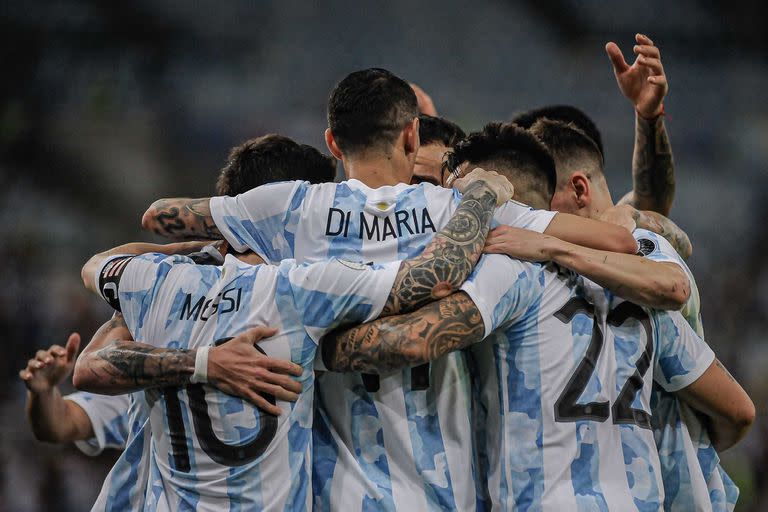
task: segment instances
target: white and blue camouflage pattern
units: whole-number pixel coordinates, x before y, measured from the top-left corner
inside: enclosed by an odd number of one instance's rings
[[[716,512],[733,511],[739,495],[739,489],[719,464],[719,457],[712,445],[703,422],[691,408],[672,394],[655,385],[652,398],[654,432],[661,462],[666,494],[664,506],[665,511],[710,510]],[[700,308],[700,295],[694,278],[690,270],[666,239],[649,231],[638,229],[633,233],[643,251],[644,256],[655,261],[675,263],[683,268],[690,281],[691,295],[680,313],[703,341],[704,334]]]
[[[483,501],[475,491],[476,478],[470,420],[471,401],[469,372],[465,355],[461,352],[449,354],[428,366],[393,372],[378,377],[326,372],[318,377],[318,410],[316,420],[313,484],[316,510],[475,510]],[[372,189],[354,179],[337,184],[311,185],[305,182],[289,182],[262,186],[234,198],[211,198],[211,213],[219,230],[236,250],[251,249],[270,261],[293,257],[300,261],[319,261],[334,257],[365,263],[400,260],[419,254],[438,230],[447,223],[461,199],[455,191],[427,184],[390,186]],[[555,213],[535,210],[511,201],[496,211],[495,222],[544,232]]]
[[[146,468],[144,510],[308,510],[311,506],[311,461],[314,384],[313,363],[319,337],[342,324],[369,321],[378,316],[388,296],[399,264],[373,267],[347,264],[335,260],[301,267],[289,260],[276,267],[267,265],[249,266],[228,255],[223,266],[195,265],[188,257],[147,254],[134,257],[126,266],[119,284],[120,305],[127,325],[134,339],[164,347],[192,349],[231,337],[255,325],[267,325],[279,329],[279,334],[258,344],[268,356],[292,360],[306,369],[299,379],[304,388],[296,403],[276,402],[286,413],[277,418],[263,413],[249,403],[206,386],[195,385],[166,391],[148,390],[143,394],[151,410],[144,437],[150,439]],[[137,463],[141,450],[130,445],[112,473],[120,472]],[[138,509],[138,502],[122,499],[129,509]],[[119,490],[106,492],[115,499],[124,495]],[[121,509],[113,504],[105,510]]]
[[[602,418],[593,405],[557,420],[570,409],[561,409],[566,388],[572,389],[577,369],[586,358],[588,347],[601,346],[587,371],[582,390],[573,396],[575,407],[604,403],[615,407],[624,386],[635,373],[644,353],[650,349],[647,370],[641,380],[642,385],[624,406],[635,410],[632,415],[649,415],[652,379],[671,392],[691,384],[709,366],[714,356],[705,344],[692,339],[696,336],[680,315],[652,312],[646,323],[653,332],[650,346],[640,320],[648,311],[632,314],[617,325],[609,325],[608,312],[618,310],[624,301],[575,277],[538,269],[534,266],[502,257],[495,257],[479,267],[462,288],[480,309],[489,338],[471,348],[478,369],[480,413],[476,423],[482,473],[486,476],[491,507],[501,510],[661,510],[665,499],[657,450],[652,432],[637,419],[624,423],[611,407]],[[578,308],[563,307],[577,303]]]

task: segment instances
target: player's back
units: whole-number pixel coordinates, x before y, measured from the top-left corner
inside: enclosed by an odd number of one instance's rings
[[[152,443],[150,484],[147,497],[147,508],[162,510],[227,510],[231,507],[267,509],[304,508],[308,506],[305,482],[309,479],[312,394],[302,393],[295,404],[278,402],[287,413],[277,417],[264,413],[249,403],[201,384],[192,384],[182,388],[168,388],[146,392],[151,407],[150,420]],[[248,267],[230,256],[222,267],[185,264],[169,266],[163,279],[154,285],[150,301],[139,304],[136,339],[151,339],[154,345],[178,348],[194,349],[222,342],[251,326],[266,325],[279,329],[278,335],[260,344],[258,348],[270,356],[310,366],[316,346],[305,332],[300,315],[296,312],[290,286],[286,289],[284,269],[265,265]],[[308,369],[299,380],[311,389],[311,373]]]
[[[401,260],[419,254],[435,233],[447,223],[460,201],[460,195],[454,190],[423,183],[418,185],[400,184],[372,189],[356,179],[338,183],[312,184],[297,181],[276,183],[256,188],[235,198],[225,197],[212,198],[210,204],[212,216],[223,235],[238,251],[250,247],[270,263],[292,258],[300,262],[315,262],[335,257],[363,263]],[[555,214],[511,201],[496,210],[495,219],[504,224],[544,231]]]
[[[429,365],[377,375],[325,373],[318,378],[318,416],[315,429],[328,435],[316,435],[314,486],[316,508],[326,510],[348,508],[355,511],[371,504],[382,509],[421,510],[429,507],[473,511],[476,505],[471,437],[469,380],[464,353],[455,352]],[[225,237],[238,249],[249,246],[270,260],[294,257],[300,261],[315,261],[336,257],[364,263],[390,261],[416,256],[452,216],[461,198],[454,190],[428,184],[387,186],[373,189],[355,179],[336,184],[311,185],[304,182],[287,182],[257,188],[236,198],[212,198],[211,213]],[[497,209],[495,219],[506,224],[544,231],[555,213],[537,211],[514,201]]]
[[[658,510],[663,502],[658,456],[650,426],[650,397],[655,353],[652,320],[646,311],[631,303],[619,301],[581,279],[547,270],[538,274],[538,292],[527,291],[528,300],[518,292],[511,294],[504,289],[515,290],[500,276],[509,275],[532,282],[530,268],[519,262],[495,258],[495,262],[486,261],[464,288],[481,308],[486,326],[499,327],[488,339],[472,348],[481,405],[477,428],[482,476],[487,479],[488,491],[494,510]]]

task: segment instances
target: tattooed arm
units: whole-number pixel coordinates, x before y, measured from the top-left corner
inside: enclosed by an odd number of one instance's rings
[[[512,197],[512,189],[505,177],[477,169],[458,181],[456,185],[463,193],[463,197],[455,213],[443,229],[436,235],[419,256],[402,262],[393,287],[382,313],[382,317],[414,310],[432,301],[445,297],[458,289],[470,274],[481,254],[495,207]]]
[[[620,200],[618,204],[629,204],[640,210],[650,210],[664,215],[668,215],[673,202],[675,190],[674,167],[670,142],[665,127],[662,115],[651,119],[645,119],[636,113],[635,144],[632,169],[633,179],[633,189]]]
[[[161,199],[154,202],[144,214],[142,218],[142,225],[143,229],[152,231],[161,236],[175,240],[200,239],[221,239],[222,235],[213,220],[210,208],[210,198],[191,199],[187,198],[173,198],[169,199]]]
[[[755,419],[755,407],[749,396],[719,360],[715,359],[709,368],[695,381],[689,386],[678,392],[679,396],[707,418],[707,429],[713,445],[718,452],[725,450],[736,444],[745,436]]]
[[[81,390],[104,394],[121,394],[156,387],[188,385],[195,368],[196,350],[161,348],[133,341],[122,315],[116,313],[113,319],[99,329],[89,345],[81,354],[76,364],[73,379],[75,387]],[[264,356],[253,346],[258,340],[273,335],[275,330],[264,327],[258,327],[244,332],[228,342],[211,348],[208,357],[208,383],[223,392],[249,401],[266,412],[277,415],[281,414],[281,409],[267,401],[260,393],[269,393],[281,400],[296,401],[302,385],[289,377],[302,375],[302,367],[291,362]]]
[[[427,363],[449,352],[464,348],[482,339],[484,335],[484,326],[481,314],[469,296],[462,291],[427,305],[411,313],[383,318],[346,330],[336,331],[324,337],[321,345],[323,360],[328,369],[341,372],[352,371],[367,373],[382,373],[399,368]]]

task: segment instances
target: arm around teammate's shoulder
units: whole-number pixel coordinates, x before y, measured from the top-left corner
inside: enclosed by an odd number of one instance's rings
[[[623,227],[614,224],[565,213],[558,213],[552,220],[544,233],[574,244],[601,250],[630,254],[634,254],[637,250],[637,244],[630,231]]]

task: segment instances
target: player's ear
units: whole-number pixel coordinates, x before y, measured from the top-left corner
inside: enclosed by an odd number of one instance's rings
[[[575,196],[575,201],[578,208],[583,208],[589,206],[591,202],[591,192],[589,179],[583,172],[577,171],[571,174],[570,183],[573,188]]]
[[[342,160],[342,154],[338,147],[330,128],[325,129],[325,141],[328,148],[333,157],[334,157],[338,160]]]
[[[407,124],[403,130],[404,140],[404,147],[406,154],[416,153],[420,147],[419,130],[419,120],[417,116],[413,121]]]

